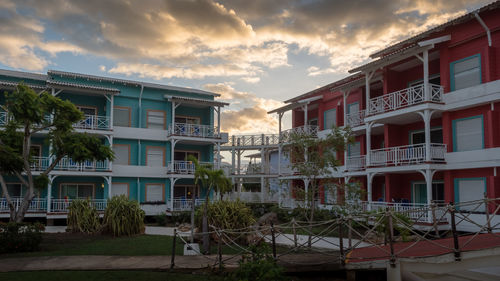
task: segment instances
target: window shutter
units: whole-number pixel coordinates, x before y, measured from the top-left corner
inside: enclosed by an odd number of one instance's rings
[[[482,118],[478,117],[474,118],[462,120],[457,120],[455,123],[455,139],[456,143],[455,145],[456,151],[467,151],[481,149],[483,148],[483,129]]]
[[[126,195],[128,198],[128,185],[123,183],[112,183],[111,194],[113,196]]]
[[[148,111],[148,128],[151,129],[159,129],[163,130],[165,127],[165,112],[161,111]]]
[[[160,167],[164,166],[163,159],[164,161],[164,151],[162,148],[158,147],[149,147],[151,148],[147,148],[147,166],[151,166]]]
[[[458,179],[458,194],[459,202],[465,202],[470,201],[481,200],[484,198],[485,186],[485,180],[480,178],[476,179]],[[468,206],[460,206],[460,210],[482,212],[486,211],[483,204],[478,209],[476,203]]]
[[[123,145],[114,145],[113,147],[113,151],[115,154],[115,158],[113,161],[114,164],[123,165],[129,165],[129,154],[130,156],[129,146]]]
[[[464,89],[465,88],[480,84],[481,82],[480,60],[480,56],[476,56],[463,60],[454,64],[454,80],[455,84],[454,90]]]
[[[356,102],[356,103],[349,104],[347,110],[347,111],[349,114],[352,113],[359,112],[359,103]]]
[[[146,201],[149,202],[155,202],[164,201],[163,194],[163,186],[160,184],[149,184],[146,186],[147,192]]]
[[[113,125],[115,126],[130,127],[130,110],[127,108],[114,108],[113,111]]]
[[[336,126],[336,109],[330,109],[332,110],[325,111],[324,118],[325,116],[324,124],[324,128],[322,129],[330,129],[334,127],[332,126]]]

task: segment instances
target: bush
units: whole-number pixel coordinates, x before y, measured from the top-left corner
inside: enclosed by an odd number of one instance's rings
[[[167,220],[167,215],[164,213],[157,215],[154,217],[155,222],[160,226],[166,226],[167,224],[168,218]]]
[[[10,253],[21,252],[34,251],[39,250],[39,246],[41,242],[42,238],[42,231],[44,230],[44,226],[39,223],[31,224],[10,222],[8,223],[0,223],[0,253]]]
[[[282,267],[278,266],[271,255],[269,254],[269,246],[262,244],[263,245],[251,247],[252,254],[243,256],[242,260],[239,261],[239,267],[231,274],[230,274],[226,280],[254,281],[275,281],[286,280],[283,271]]]
[[[143,233],[145,229],[144,223],[145,213],[140,207],[139,203],[133,200],[129,200],[124,194],[119,196],[115,196],[108,200],[103,221],[103,231],[114,235],[115,236],[131,235]]]
[[[99,231],[100,229],[99,215],[96,209],[89,200],[84,200],[76,199],[71,202],[68,208],[69,210],[68,216],[67,218],[68,230],[72,232],[95,233]]]
[[[207,213],[208,217],[208,225],[214,226],[220,229],[239,229],[248,227],[255,223],[255,220],[250,209],[242,202],[238,200],[234,201],[220,201],[210,202],[208,205],[208,209]],[[196,210],[195,218],[196,224],[201,228],[204,206]]]
[[[265,214],[273,211],[278,205],[274,203],[246,203],[246,204],[252,211],[254,217],[256,218],[260,217]]]
[[[184,211],[180,212],[176,212],[172,214],[171,219],[172,223],[176,224],[176,225],[184,223],[190,223],[191,217],[191,212],[189,211]]]

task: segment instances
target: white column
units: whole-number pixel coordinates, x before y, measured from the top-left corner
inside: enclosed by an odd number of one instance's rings
[[[280,143],[278,146],[278,176],[282,175],[281,174],[281,159],[282,147]]]
[[[431,113],[429,109],[425,109],[424,112],[423,116],[425,128],[425,152],[426,162],[430,162],[431,160],[431,131],[430,129]]]
[[[307,126],[308,124],[308,105],[307,103],[303,106],[304,114],[304,125]]]
[[[171,129],[170,134],[173,134],[175,129],[175,115],[176,103],[173,101],[171,102],[172,106],[172,112]]]
[[[218,136],[220,136],[221,124],[221,114],[220,109],[221,109],[219,105],[217,108],[217,116],[218,132],[217,130]]]
[[[112,150],[113,146],[113,135],[110,135],[109,138],[109,145],[111,148]],[[109,170],[112,171],[112,166],[113,162],[108,160],[109,164]]]
[[[430,169],[426,169],[425,171],[426,187],[427,203],[427,207],[430,208],[432,201],[432,176],[433,178],[432,172]],[[427,218],[428,222],[432,222],[432,213],[429,208]]]
[[[170,183],[170,208],[172,212],[174,209],[174,188],[176,180],[176,179],[171,178]]]
[[[261,182],[261,203],[264,203],[265,201],[265,196],[266,192],[265,187],[265,179],[262,175],[260,178]]]
[[[373,123],[371,122],[370,122],[366,124],[366,167],[369,167],[371,162],[370,163],[371,145],[371,127]]]
[[[238,175],[241,174],[241,155],[242,153],[240,149],[238,149],[237,154],[237,173]]]
[[[112,177],[110,176],[105,178],[108,186],[108,196],[107,196],[109,200],[112,196]]]
[[[110,108],[111,106],[109,116],[110,116],[110,120],[109,123],[110,121],[109,128],[112,129],[113,129],[114,111],[114,95],[111,95],[110,102]]]
[[[231,150],[231,157],[232,155],[231,162],[231,173],[234,174],[235,174],[235,156],[236,150],[235,152],[234,145]],[[233,146],[234,144],[234,139],[235,139],[233,135]]]
[[[344,122],[344,126],[347,126],[348,125],[347,120],[347,103],[346,105],[348,93],[346,91],[342,91],[343,95],[343,110]]]
[[[221,165],[221,161],[220,146],[220,142],[217,142],[216,146],[217,144],[217,169],[220,169]]]
[[[266,162],[264,160],[265,156],[265,152],[263,147],[261,150],[261,173],[264,173],[265,171],[264,163]]]
[[[370,81],[373,74],[373,72],[371,73],[365,73],[365,95],[366,111],[366,115],[370,114],[369,113],[370,94]]]
[[[430,94],[429,77],[429,67],[428,50],[425,50],[423,53],[423,72],[424,92],[426,102],[431,100]]]
[[[371,210],[372,196],[372,184],[373,174],[367,174],[367,192],[368,210]]]
[[[174,155],[175,147],[177,140],[171,140],[171,160],[170,164],[171,164],[170,170],[173,174],[174,170]]]
[[[52,190],[52,185],[53,179],[50,175],[49,178],[49,182],[47,188],[48,188],[47,193],[47,213],[49,213],[51,212],[51,208]]]
[[[278,114],[279,124],[279,137],[281,137],[281,136],[282,122],[281,124],[282,118],[284,113],[283,112],[279,112]],[[281,141],[281,138],[280,139]]]

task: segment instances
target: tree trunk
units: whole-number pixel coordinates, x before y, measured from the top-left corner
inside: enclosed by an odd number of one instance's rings
[[[203,248],[204,254],[209,254],[209,245],[210,239],[208,231],[208,207],[209,199],[211,188],[208,188],[206,198],[204,206],[202,222],[203,242]]]

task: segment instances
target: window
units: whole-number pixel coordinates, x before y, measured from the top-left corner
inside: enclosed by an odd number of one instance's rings
[[[451,91],[462,89],[476,85],[481,84],[481,58],[479,54],[460,60],[451,63],[450,67],[451,81]]]
[[[416,131],[410,132],[410,144],[418,144],[425,143],[425,131],[423,130],[420,130]],[[431,143],[443,143],[443,139],[442,128],[440,127],[438,128],[432,128],[431,131]]]
[[[10,197],[22,197],[24,196],[27,189],[24,187],[19,183],[7,183],[7,190]],[[3,191],[2,193],[2,197],[5,197],[5,195]]]
[[[194,189],[195,193],[195,197],[198,197],[198,192],[195,186],[189,185],[176,185],[174,188],[174,198],[191,199],[192,197],[192,192]]]
[[[482,149],[484,148],[483,121],[482,115],[477,116],[461,119],[453,120],[453,151],[466,151]]]
[[[164,159],[165,151],[164,147],[153,147],[149,146],[151,147],[146,147],[146,151],[147,155],[146,156],[146,166],[163,167],[164,165]]]
[[[177,116],[175,118],[175,123],[192,124],[200,124],[200,118],[195,117]]]
[[[147,128],[152,129],[159,129],[164,130],[165,128],[165,113],[164,111],[156,110],[148,110],[147,113]]]
[[[353,113],[359,112],[359,103],[357,102],[353,102],[355,103],[348,104],[347,107],[347,112],[348,114]]]
[[[112,183],[111,192],[111,196],[114,197],[112,196],[126,195],[128,198],[129,196],[129,185],[126,183]]]
[[[89,106],[77,106],[79,105],[75,106],[85,115],[90,115],[94,116],[97,115],[97,108]]]
[[[113,144],[113,151],[115,155],[115,160],[114,158],[113,163],[120,165],[130,165],[130,145],[126,144]]]
[[[115,106],[113,110],[113,126],[130,127],[131,125],[131,108],[129,107],[121,107]]]
[[[200,158],[200,153],[195,151],[175,151],[174,154],[174,160],[179,161],[185,161],[187,160],[189,156],[193,156],[197,159],[199,160]]]
[[[455,203],[469,201],[482,200],[486,191],[486,178],[469,178],[465,179],[463,178],[461,179],[455,179],[455,185],[454,189],[455,193]],[[476,204],[466,206],[460,206],[460,210],[465,211],[469,211],[484,212],[485,210],[484,205],[479,206],[479,209]]]
[[[336,109],[331,109],[324,112],[324,128],[322,129],[330,129],[336,126]]]
[[[163,202],[164,200],[164,189],[163,184],[146,184],[146,202]]]
[[[348,156],[360,156],[361,154],[361,147],[360,142],[355,142],[353,143],[348,145]]]
[[[70,183],[72,184],[67,183],[69,184],[61,184],[60,187],[60,198],[77,199],[95,198],[94,197],[94,185],[92,184],[78,184]]]
[[[309,119],[308,121],[308,125],[313,126],[317,126],[318,124],[318,119],[316,118],[312,118],[314,119]]]

